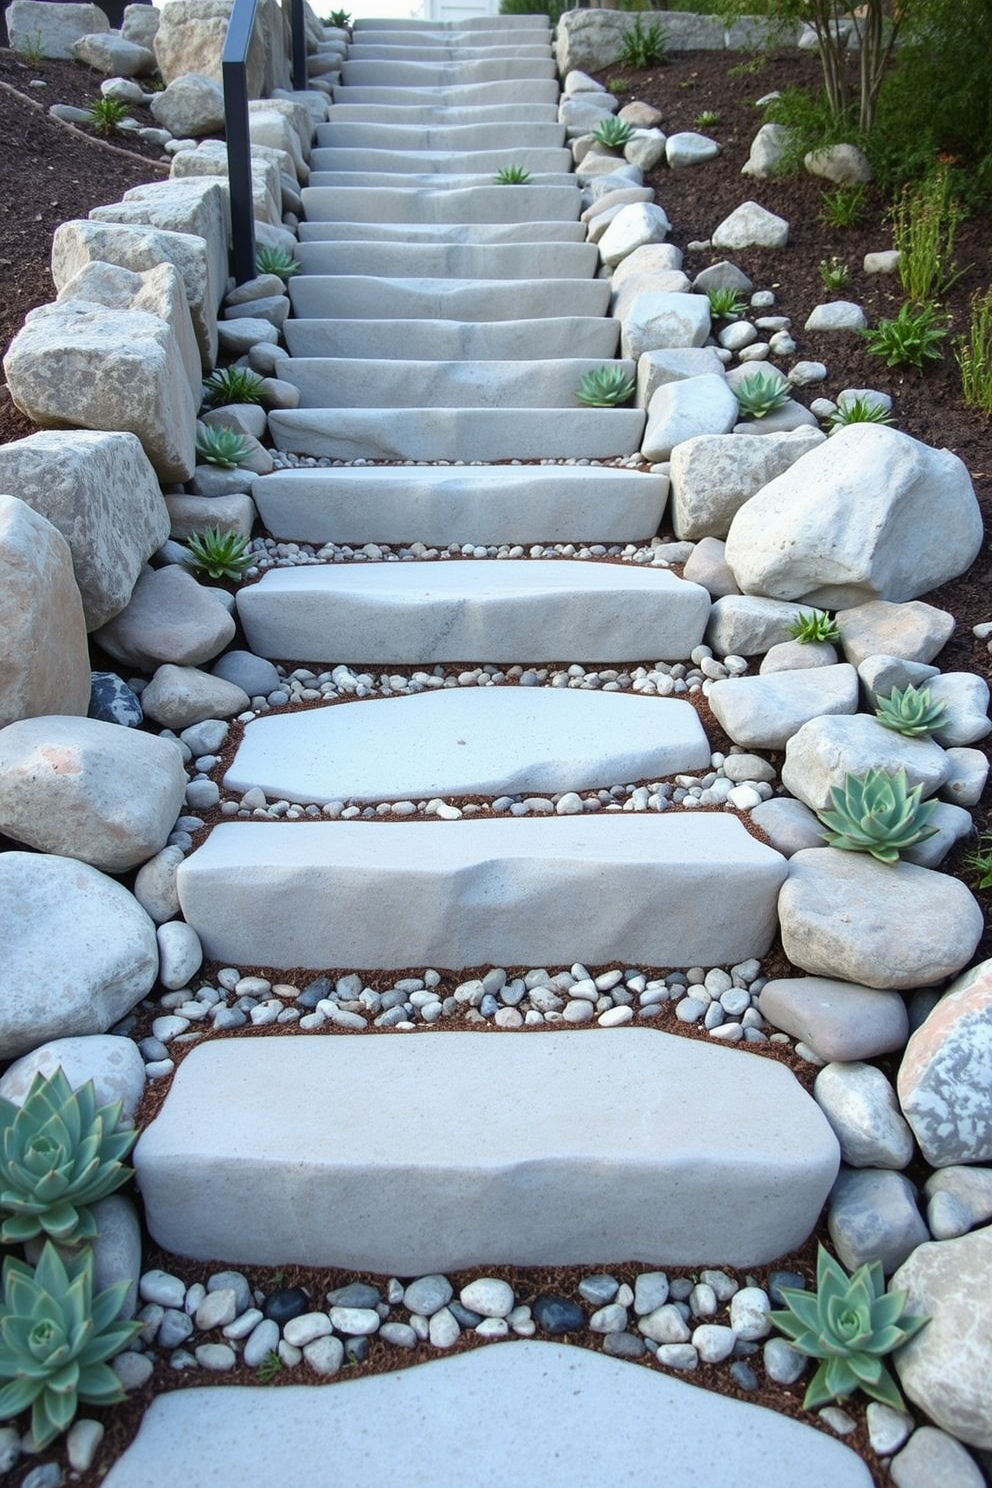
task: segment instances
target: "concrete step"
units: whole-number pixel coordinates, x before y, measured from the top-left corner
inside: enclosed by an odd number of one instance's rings
[[[421,541],[429,545],[469,543],[627,542],[649,539],[659,528],[668,488],[666,477],[608,467],[502,465],[486,467],[374,467],[318,469],[306,468],[278,471],[253,481],[253,494],[263,525],[272,536],[282,540],[360,545],[370,542],[398,543]]]
[[[533,409],[575,410],[581,406],[575,394],[583,376],[604,364],[594,358],[541,359],[530,361],[419,361],[292,357],[280,367],[280,377],[300,389],[300,410],[333,410],[381,408],[387,422],[395,409],[418,408],[473,410]],[[611,362],[633,382],[637,365],[632,361]]]
[[[528,117],[519,106],[540,105],[554,105],[556,119],[559,95],[558,81],[553,78],[510,81],[466,82],[443,85],[407,85],[399,92],[394,84],[352,84],[346,88],[339,85],[335,88],[334,102],[349,105],[372,105],[378,108],[425,106],[447,110],[496,104],[505,112],[504,117]]]
[[[502,244],[447,243],[437,244],[360,241],[344,243],[306,242],[299,245],[294,254],[307,275],[381,276],[391,278],[447,278],[496,280],[509,279],[518,280],[592,278],[598,270],[599,256],[596,244],[549,242]]]
[[[316,147],[311,156],[312,163],[319,164],[322,150],[326,148],[403,150],[493,150],[497,145],[505,151],[515,151],[521,148],[554,148],[563,146],[565,135],[564,126],[554,123],[517,123],[501,122],[498,128],[489,123],[466,123],[449,126],[382,122],[371,123],[340,121],[335,107],[330,122],[317,126]]]
[[[547,357],[576,355],[608,360],[616,356],[620,323],[607,318],[579,317],[542,318],[537,328],[532,320],[475,323],[450,320],[362,320],[288,319],[283,328],[286,343],[293,357],[372,357],[380,359],[437,360],[536,360]]]
[[[608,281],[596,279],[483,280],[417,277],[388,279],[361,275],[308,275],[291,278],[288,286],[294,315],[312,319],[436,319],[484,322],[559,317],[572,313],[581,316],[606,316],[610,292]]]
[[[708,592],[665,571],[625,564],[542,559],[513,561],[492,560],[294,566],[268,571],[258,583],[240,589],[236,605],[251,650],[270,659],[434,665],[468,660],[507,663],[550,661],[619,662],[655,658],[684,661],[701,641],[711,608]]]
[[[535,59],[551,59],[551,41],[538,41],[516,44],[506,44],[501,39],[487,44],[467,45],[462,43],[422,42],[407,44],[376,40],[365,42],[356,39],[349,47],[347,55],[349,61],[358,62],[381,61],[441,63],[473,62],[482,60]]]
[[[460,37],[470,33],[477,35],[492,33],[510,34],[513,40],[527,39],[515,33],[550,31],[549,17],[541,14],[466,17],[446,22],[407,18],[380,17],[376,18],[357,18],[354,27],[355,37],[364,37],[366,33],[375,32],[379,35],[392,32],[406,36],[420,36]]]
[[[311,153],[310,174],[328,172],[360,172],[369,177],[379,173],[421,175],[479,175],[491,177],[509,164],[518,166],[535,176],[548,173],[571,174],[571,153],[562,147],[516,146],[470,150],[460,149],[349,147],[322,146]]]
[[[298,409],[274,411],[269,416],[269,431],[276,448],[300,454],[337,459],[483,461],[561,459],[607,459],[632,455],[639,450],[646,418],[642,410],[576,408],[556,410],[552,419],[545,410],[530,408],[425,408],[390,410],[379,406],[362,409]]]
[[[512,58],[445,63],[402,61],[345,61],[341,70],[341,82],[344,87],[354,86],[400,88],[458,87],[472,84],[556,80],[556,65],[552,58]]]
[[[340,800],[414,800],[467,795],[540,794],[597,788],[710,768],[710,748],[695,708],[685,700],[576,690],[511,686],[446,690],[396,698],[383,707],[381,699],[261,717],[248,724],[223,784],[240,795],[257,784],[272,798],[308,804]]]
[[[413,171],[377,171],[364,174],[358,169],[339,171],[315,171],[310,174],[308,190],[366,189],[371,192],[400,189],[410,191],[463,192],[496,186],[501,191],[530,191],[532,213],[539,194],[551,189],[572,188],[578,201],[579,193],[574,174],[569,171],[532,173],[530,182],[523,186],[495,185],[495,171],[463,172],[431,171],[418,173]],[[502,164],[510,163],[507,156],[502,155]]]
[[[227,1264],[332,1266],[403,1276],[452,1271],[484,1264],[537,1265],[616,1263],[634,1255],[649,1265],[723,1264],[743,1268],[773,1261],[808,1238],[840,1164],[837,1140],[820,1109],[783,1064],[654,1030],[600,1030],[494,1037],[472,1032],[367,1037],[303,1036],[210,1041],[192,1049],[179,1067],[160,1113],[141,1135],[133,1158],[150,1234],[165,1250]],[[686,1119],[702,1091],[706,1091],[706,1120]]]
[[[559,185],[543,187],[486,184],[465,189],[393,187],[303,187],[301,193],[305,213],[310,220],[355,222],[472,223],[528,222],[539,213],[543,219],[573,221],[578,220],[582,196],[577,185]]]
[[[351,101],[355,90],[349,89],[331,106],[328,125],[317,125],[317,144],[334,142],[321,136],[321,129],[347,122],[386,128],[420,126],[436,128],[471,127],[494,124],[502,129],[516,129],[532,125],[558,127],[558,105],[554,101],[531,103],[485,103],[477,105],[450,105],[442,101],[397,104],[389,101],[366,103]]]
[[[530,222],[524,220],[519,222],[478,224],[464,223],[421,223],[301,222],[298,231],[301,243],[320,242],[364,242],[435,245],[449,243],[480,246],[492,244],[565,242],[584,243],[586,238],[585,225],[578,221]]]
[[[330,1386],[187,1388],[156,1396],[145,1413],[138,1433],[105,1478],[105,1488],[210,1488],[226,1482],[285,1488],[287,1443],[312,1482],[318,1482],[321,1466],[333,1460],[343,1480],[374,1488],[515,1488],[526,1478],[551,1488],[627,1488],[664,1481],[666,1488],[715,1488],[732,1461],[734,1488],[795,1488],[795,1464],[802,1462],[805,1481],[818,1488],[872,1488],[870,1470],[850,1448],[825,1433],[779,1413],[689,1385],[668,1375],[566,1344],[521,1339],[508,1348],[483,1347],[388,1374],[343,1380]],[[417,1422],[417,1430],[404,1433],[402,1453],[383,1421]]]

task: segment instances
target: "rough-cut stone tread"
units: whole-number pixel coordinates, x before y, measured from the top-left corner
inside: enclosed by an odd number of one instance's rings
[[[306,275],[336,275],[365,276],[381,274],[389,278],[437,278],[534,280],[544,278],[565,279],[594,276],[598,267],[598,250],[594,244],[559,242],[535,242],[490,244],[377,242],[374,231],[369,231],[369,241],[337,242],[300,242],[294,254]]]
[[[429,151],[434,150],[491,150],[495,139],[503,149],[503,164],[509,151],[516,161],[518,149],[551,148],[563,146],[566,128],[556,122],[500,122],[498,132],[486,121],[443,124],[408,123],[400,119],[390,123],[388,110],[381,111],[388,116],[383,120],[365,122],[340,116],[341,106],[334,106],[329,122],[317,126],[315,147],[311,157],[319,163],[324,148],[376,149]]]
[[[312,185],[322,185],[320,174],[326,172],[361,172],[364,179],[380,172],[449,175],[467,174],[491,178],[507,164],[508,149],[416,149],[387,146],[376,147],[323,147],[312,152],[310,163]],[[513,163],[525,169],[534,176],[548,172],[569,174],[572,154],[564,148],[526,146],[513,148]]]
[[[344,320],[289,318],[283,328],[287,346],[293,357],[345,357],[442,361],[471,360],[533,361],[552,356],[595,357],[601,363],[616,357],[619,338],[619,322],[608,317],[562,316],[542,319],[537,334],[532,320],[477,322],[446,319]]]
[[[300,409],[332,409],[336,417],[342,410],[375,407],[390,411],[415,408],[507,410],[519,408],[575,410],[579,405],[575,393],[583,377],[603,365],[600,359],[572,357],[529,361],[422,361],[294,357],[280,369],[280,376],[300,389]],[[627,375],[632,385],[636,369],[634,361],[621,360],[607,364]]]
[[[331,242],[343,243],[358,241],[365,242],[436,245],[452,243],[466,245],[538,243],[585,243],[585,225],[577,221],[486,223],[400,223],[330,222],[310,221],[299,224],[300,243]]]
[[[295,315],[315,319],[442,319],[475,322],[528,319],[557,318],[570,314],[590,316],[604,315],[609,302],[609,284],[599,279],[484,280],[440,278],[377,278],[373,276],[305,275],[290,280],[290,295]]]

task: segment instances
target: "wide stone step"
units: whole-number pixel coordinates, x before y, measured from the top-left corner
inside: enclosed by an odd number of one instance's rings
[[[551,58],[551,41],[538,41],[507,45],[502,39],[487,44],[469,45],[457,42],[448,44],[424,42],[405,44],[388,41],[354,41],[348,48],[348,60],[353,62],[386,61],[440,63],[454,63],[521,58]]]
[[[574,221],[579,217],[581,193],[575,185],[552,185],[536,189],[531,185],[511,185],[497,186],[489,184],[466,188],[446,187],[303,187],[301,193],[304,210],[310,220],[356,222],[471,223],[528,222],[539,213],[542,219]]]
[[[189,1388],[156,1396],[144,1414],[139,1431],[105,1479],[105,1488],[208,1488],[225,1483],[252,1484],[252,1488],[285,1488],[288,1441],[295,1461],[311,1465],[310,1479],[316,1482],[320,1465],[333,1461],[343,1481],[378,1488],[518,1488],[525,1479],[554,1488],[629,1488],[651,1482],[671,1488],[715,1488],[732,1462],[734,1488],[795,1488],[797,1463],[802,1462],[805,1482],[823,1488],[872,1488],[871,1472],[850,1448],[825,1433],[776,1412],[689,1385],[673,1377],[566,1344],[520,1340],[508,1348],[483,1347],[393,1373],[343,1380],[328,1386]],[[417,1430],[404,1433],[402,1452],[382,1422],[417,1422]]]
[[[312,319],[343,320],[382,319],[437,319],[484,323],[508,320],[558,318],[572,314],[579,316],[606,316],[611,292],[607,281],[598,279],[462,280],[447,278],[381,278],[359,275],[307,275],[290,279],[289,290],[294,315]]]
[[[550,419],[547,411],[531,407],[386,409],[381,406],[362,409],[311,409],[273,410],[269,417],[269,431],[276,448],[299,454],[345,460],[374,459],[405,461],[468,461],[537,460],[546,458],[601,459],[630,456],[639,450],[646,416],[639,410],[583,408],[561,408]]]
[[[442,690],[383,701],[350,702],[302,712],[275,714],[249,722],[224,780],[224,787],[241,794],[257,784],[271,797],[307,804],[341,800],[404,800],[467,795],[540,794],[600,787],[710,768],[710,749],[695,708],[685,701],[576,690],[512,686]]]
[[[437,36],[442,38],[463,37],[468,33],[479,35],[492,32],[511,35],[512,40],[527,40],[522,35],[518,37],[515,33],[550,31],[550,21],[546,14],[527,14],[465,17],[445,22],[415,18],[374,17],[355,20],[354,33],[358,37],[374,31],[379,38],[384,33],[395,33],[411,37]]]
[[[559,95],[558,81],[554,78],[513,81],[466,82],[457,84],[406,86],[400,94],[394,85],[351,84],[348,88],[335,87],[334,102],[349,105],[373,105],[380,108],[421,106],[425,105],[446,110],[494,104],[518,118],[529,116],[519,109],[520,105],[554,105],[556,119]]]
[[[165,1249],[200,1260],[231,1264],[332,1266],[405,1277],[487,1264],[539,1265],[613,1263],[635,1256],[647,1265],[760,1265],[806,1241],[839,1168],[838,1142],[820,1109],[783,1064],[650,1029],[497,1035],[473,1032],[404,1037],[292,1036],[210,1041],[192,1049],[179,1067],[161,1111],[139,1139],[133,1158],[150,1234]],[[705,1091],[706,1120],[686,1119]]]
[[[571,153],[564,148],[525,146],[474,149],[454,148],[450,149],[328,146],[313,150],[310,162],[311,173],[359,171],[364,176],[380,173],[436,174],[443,175],[478,174],[492,176],[509,164],[518,166],[533,174],[553,172],[569,174],[572,162]]]
[[[604,365],[596,358],[543,359],[530,361],[421,361],[291,357],[280,366],[280,377],[300,390],[300,410],[384,409],[383,418],[389,420],[393,409],[565,409],[571,411],[581,407],[575,393],[585,375]],[[637,364],[622,359],[608,364],[633,382]]]
[[[301,222],[297,231],[301,243],[326,242],[368,242],[434,246],[450,243],[481,246],[532,243],[585,243],[585,225],[579,221],[533,222],[523,221],[517,222],[480,224],[458,223],[425,223]]]
[[[565,137],[565,126],[555,123],[521,123],[501,122],[497,130],[489,122],[428,126],[398,122],[351,122],[339,119],[339,108],[334,107],[329,122],[317,126],[316,146],[311,159],[319,164],[322,149],[419,150],[454,151],[491,150],[498,145],[505,152],[512,152],[515,161],[519,149],[562,147]]]
[[[236,605],[251,650],[271,659],[429,664],[470,660],[490,662],[684,660],[701,641],[710,610],[710,596],[701,586],[681,580],[668,571],[592,561],[531,559],[516,561],[482,560],[296,566],[268,571],[258,583],[240,589]]]
[[[544,318],[536,325],[532,320],[475,323],[449,320],[367,320],[287,319],[283,328],[287,346],[294,357],[371,357],[379,359],[436,360],[512,360],[529,361],[558,356],[580,356],[596,358],[601,362],[616,357],[620,322],[603,317]]]
[[[341,70],[341,81],[344,86],[357,86],[398,88],[453,87],[482,83],[523,82],[537,80],[555,80],[556,64],[552,58],[511,58],[444,63],[407,61],[345,61]]]
[[[607,467],[506,465],[486,467],[353,467],[281,470],[253,481],[253,495],[264,527],[276,539],[305,542],[346,544],[423,542],[429,545],[588,541],[621,542],[649,539],[659,528],[669,485],[664,477]]]
[[[419,126],[445,129],[463,126],[496,125],[500,127],[500,139],[504,129],[516,130],[537,126],[542,129],[553,125],[558,130],[558,105],[554,101],[531,103],[517,102],[513,103],[449,104],[441,101],[401,103],[385,100],[376,104],[352,101],[354,89],[341,93],[330,109],[329,124],[317,126],[316,143],[334,143],[333,139],[322,136],[321,131],[344,122],[393,128],[399,126]],[[543,136],[533,142],[543,142]]]
[[[494,186],[494,172],[487,170],[476,172],[459,172],[431,171],[424,173],[405,171],[375,171],[366,174],[353,169],[341,171],[312,171],[307,190],[356,189],[359,181],[371,192],[379,193],[387,190],[426,191],[460,193]],[[531,192],[531,201],[547,190],[571,188],[578,194],[574,175],[567,171],[535,173],[525,187],[496,186],[497,190],[526,190]],[[501,164],[507,164],[507,155],[501,155]]]

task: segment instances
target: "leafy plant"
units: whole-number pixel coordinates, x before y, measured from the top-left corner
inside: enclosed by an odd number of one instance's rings
[[[695,126],[700,129],[711,128],[716,126],[720,123],[721,115],[718,110],[711,110],[707,109],[700,112],[696,117],[694,121]]]
[[[956,355],[960,371],[963,400],[967,405],[978,409],[987,416],[992,415],[992,288],[972,296],[970,301],[968,335],[959,339]]]
[[[122,1164],[137,1135],[133,1130],[119,1130],[121,1103],[98,1107],[92,1080],[74,1091],[60,1067],[49,1077],[37,1073],[21,1107],[0,1097],[0,1213],[5,1215],[0,1231],[0,1242],[15,1245],[45,1234],[64,1246],[95,1238],[97,1229],[88,1206],[119,1188],[133,1171]]]
[[[238,580],[253,561],[246,538],[233,532],[223,532],[219,527],[207,528],[203,533],[192,533],[185,545],[190,556],[185,561],[187,566],[197,572],[204,573],[212,579],[226,578],[232,580]]]
[[[745,314],[747,307],[736,291],[730,288],[719,287],[706,291],[712,318],[726,320],[735,319]]]
[[[789,400],[789,390],[781,380],[771,374],[759,370],[742,379],[734,389],[741,412],[744,416],[759,419],[784,406]]]
[[[347,10],[341,9],[335,9],[330,12],[327,17],[323,18],[322,24],[335,29],[346,30],[350,30],[352,22],[352,16]]]
[[[511,164],[500,169],[493,177],[494,184],[523,185],[531,183],[532,177],[529,171],[517,164]]]
[[[893,425],[894,421],[882,403],[864,395],[860,395],[839,405],[827,420],[830,433],[853,424],[866,423],[889,426]]]
[[[233,469],[240,465],[249,455],[250,449],[245,437],[232,428],[204,425],[197,431],[195,445],[198,455],[207,463],[228,469]]]
[[[838,185],[831,191],[825,191],[820,194],[823,204],[820,216],[821,224],[829,228],[840,229],[850,228],[859,224],[864,213],[866,193],[864,184]]]
[[[957,228],[964,216],[960,201],[952,194],[951,174],[946,163],[939,163],[916,186],[905,185],[890,213],[894,245],[900,254],[898,269],[902,285],[910,302],[922,304],[945,293],[965,271],[957,268],[953,260],[953,247]]]
[[[824,643],[834,643],[840,640],[840,632],[835,622],[826,611],[814,610],[800,614],[794,622],[786,627],[789,634],[796,640],[803,644]]]
[[[893,776],[880,769],[870,769],[861,777],[848,772],[843,787],[831,787],[833,808],[818,812],[820,820],[829,830],[823,834],[828,845],[845,850],[868,852],[880,862],[895,863],[901,852],[933,836],[937,829],[926,825],[935,808],[934,801],[921,802],[922,785],[917,785],[908,791],[905,768]]]
[[[941,344],[947,334],[946,320],[941,323],[940,313],[933,303],[915,307],[905,302],[894,319],[881,318],[875,328],[864,329],[856,332],[865,339],[868,352],[883,359],[888,367],[913,366],[922,371],[927,360],[940,360],[942,353]]]
[[[575,394],[578,401],[593,407],[617,407],[629,401],[635,390],[635,381],[619,366],[604,366],[584,373]]]
[[[933,702],[929,688],[918,689],[909,683],[904,689],[893,688],[887,700],[879,697],[874,715],[884,727],[910,737],[926,737],[942,727],[946,719],[946,705],[943,701]]]
[[[129,1284],[122,1280],[93,1297],[93,1251],[85,1247],[77,1257],[62,1259],[54,1245],[46,1241],[36,1268],[9,1255],[3,1264],[3,1297],[0,1301],[0,1378],[10,1381],[0,1389],[0,1419],[9,1419],[30,1407],[33,1446],[42,1451],[72,1423],[79,1402],[100,1406],[118,1403],[125,1397],[120,1381],[105,1361],[121,1352],[141,1331],[141,1322],[117,1320]]]
[[[256,251],[256,270],[258,274],[273,274],[285,281],[301,271],[301,265],[287,249],[271,246],[261,246]]]
[[[629,85],[629,81],[626,77],[617,76],[609,79],[607,83],[608,91],[615,94],[627,91]]]
[[[93,127],[106,136],[113,134],[127,114],[127,108],[123,101],[114,97],[103,96],[90,100],[86,106],[88,121]]]
[[[973,876],[974,886],[979,889],[992,888],[992,832],[986,831],[978,835],[977,846],[969,851],[965,857],[965,866]]]
[[[622,149],[630,140],[633,136],[633,130],[629,123],[613,115],[607,115],[600,122],[593,131],[593,137],[602,144],[611,149]]]
[[[863,1265],[850,1276],[822,1245],[818,1247],[816,1292],[793,1288],[780,1289],[786,1307],[768,1313],[769,1320],[790,1339],[793,1347],[803,1354],[822,1361],[808,1386],[803,1403],[804,1409],[811,1409],[843,1397],[859,1388],[867,1395],[899,1411],[906,1411],[901,1393],[881,1358],[912,1338],[929,1319],[903,1315],[908,1295],[905,1291],[886,1292],[881,1261]]]
[[[241,403],[258,403],[262,402],[261,385],[263,379],[255,372],[247,368],[228,367],[221,369],[215,369],[204,382],[205,400],[212,406],[219,406]]]
[[[840,291],[846,288],[850,279],[850,272],[848,266],[836,256],[832,256],[829,260],[821,260],[819,264],[819,272],[821,280],[826,288],[831,291]]]
[[[654,21],[645,29],[640,15],[638,13],[632,26],[627,27],[623,35],[620,60],[625,65],[635,69],[642,70],[660,63],[664,60],[666,52],[666,41],[659,22]]]
[[[276,1350],[270,1350],[256,1367],[255,1374],[258,1383],[263,1385],[271,1383],[280,1374],[284,1366]]]

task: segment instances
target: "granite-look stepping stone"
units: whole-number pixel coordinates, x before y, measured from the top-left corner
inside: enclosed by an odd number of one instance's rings
[[[633,660],[642,658],[685,659],[701,639],[711,605],[706,591],[665,571],[570,560],[473,560],[464,562],[304,566],[268,571],[259,583],[240,590],[237,607],[251,650],[270,659],[345,660],[351,658],[422,664],[479,657],[490,661],[557,660],[573,656],[586,661]]]
[[[481,544],[571,542],[579,533],[603,542],[642,540],[659,528],[667,493],[666,478],[608,467],[495,465],[486,467],[379,467],[284,470],[255,481],[252,489],[263,523],[272,537],[317,543],[420,542],[445,546],[452,542]]]
[[[445,88],[491,82],[522,82],[555,78],[555,65],[552,58],[488,59],[455,62],[373,61],[346,61],[341,70],[341,81],[346,87],[351,85],[395,89],[436,87]]]
[[[267,795],[307,803],[346,799],[390,800],[469,794],[546,793],[707,769],[711,752],[696,711],[689,702],[596,692],[513,687],[447,690],[393,699],[387,709],[377,700],[260,718],[250,723],[224,780],[225,788],[242,793],[257,784]]]
[[[595,244],[574,242],[468,243],[404,243],[372,241],[375,229],[369,229],[369,241],[301,242],[294,254],[306,274],[382,275],[400,278],[526,279],[594,277],[600,263]]]
[[[606,1474],[616,1488],[663,1481],[672,1488],[711,1488],[732,1460],[736,1488],[794,1488],[797,1461],[808,1480],[835,1488],[871,1488],[870,1471],[851,1449],[825,1433],[773,1411],[696,1388],[669,1376],[563,1344],[521,1340],[509,1348],[482,1348],[403,1371],[337,1383],[318,1392],[311,1386],[179,1390],[156,1397],[145,1414],[138,1435],[106,1477],[106,1488],[162,1488],[162,1462],[168,1462],[186,1488],[205,1488],[210,1479],[251,1482],[254,1488],[283,1488],[288,1440],[301,1473],[314,1482],[332,1459],[345,1477],[369,1488],[394,1488],[397,1462],[396,1440],[381,1428],[384,1420],[419,1422],[402,1452],[403,1488],[463,1488],[469,1478],[477,1488],[512,1488],[524,1475],[540,1483],[600,1488]],[[506,1451],[492,1452],[493,1439],[507,1443]]]
[[[405,279],[380,279],[373,276],[332,276],[310,275],[292,279],[289,286],[294,315],[311,318],[342,319],[421,318],[487,322],[578,315],[605,315],[609,302],[609,286],[606,281],[590,279],[541,279],[516,281],[430,278]],[[540,330],[535,328],[535,339],[539,340]]]
[[[716,717],[734,742],[750,748],[782,749],[804,724],[823,715],[854,714],[857,710],[859,685],[857,671],[848,664],[842,664],[715,681],[709,693],[709,703]]]
[[[380,122],[354,120],[340,115],[340,106],[335,106],[328,121],[317,126],[312,159],[319,163],[324,148],[374,149],[432,151],[467,151],[492,149],[495,141],[502,148],[505,162],[508,152],[516,162],[520,148],[555,148],[564,144],[565,128],[557,122],[508,122],[501,120],[496,128],[493,121],[471,122],[444,124],[392,122],[392,111],[382,111],[387,117]]]
[[[578,959],[596,965],[615,960],[661,966],[731,964],[765,954],[775,929],[775,901],[787,870],[784,859],[749,834],[737,818],[722,813],[654,815],[622,814],[457,821],[230,823],[219,825],[177,871],[182,914],[199,934],[207,957],[235,965],[380,967],[563,964]]]
[[[455,63],[494,60],[509,61],[517,58],[544,59],[550,57],[550,43],[538,41],[513,45],[472,46],[449,43],[441,40],[404,43],[389,41],[363,41],[355,39],[348,46],[347,57],[350,62],[387,61],[441,63]]]
[[[413,192],[451,193],[489,189],[493,184],[493,173],[487,170],[452,173],[397,171],[379,171],[360,174],[354,170],[313,171],[308,182],[307,190],[355,190],[360,182],[370,191],[399,190]],[[540,194],[553,188],[577,190],[575,175],[566,171],[534,173],[528,185],[521,187],[502,186],[502,190],[521,189]]]
[[[204,1043],[181,1064],[160,1114],[142,1134],[133,1156],[150,1233],[164,1248],[196,1258],[262,1265],[306,1264],[419,1275],[483,1265],[494,1256],[511,1265],[591,1264],[636,1254],[649,1264],[699,1265],[716,1256],[734,1267],[765,1263],[803,1243],[814,1226],[838,1169],[838,1144],[821,1112],[784,1065],[647,1029],[494,1038],[462,1031],[427,1038],[304,1036]],[[686,1126],[685,1104],[706,1089],[709,1119]],[[341,1102],[341,1091],[374,1090],[375,1101]]]
[[[284,340],[293,357],[340,357],[419,360],[508,360],[531,361],[554,356],[593,357],[600,363],[617,357],[620,323],[606,316],[562,316],[542,318],[538,336],[532,319],[485,322],[467,322],[450,319],[388,319],[360,320],[289,318],[283,328]]]
[[[466,188],[406,187],[369,186],[305,187],[300,191],[304,209],[310,220],[425,223],[436,222],[529,222],[538,209],[543,217],[575,221],[582,205],[578,186],[566,185],[549,186],[536,191],[533,185],[490,185]]]
[[[556,80],[531,80],[518,81],[461,83],[444,86],[405,86],[400,96],[395,88],[379,85],[354,84],[348,87],[346,107],[352,110],[361,106],[373,108],[373,116],[380,121],[386,117],[384,110],[400,106],[406,111],[425,109],[445,123],[456,111],[498,108],[495,119],[516,120],[529,117],[558,119],[558,86]],[[397,97],[402,97],[403,105],[397,105]]]
[[[507,163],[509,153],[505,147],[494,148],[490,139],[490,148],[453,150],[418,148],[363,147],[331,146],[313,151],[310,160],[311,182],[315,187],[328,184],[319,178],[326,172],[358,172],[362,179],[380,173],[437,176],[479,174],[491,185],[492,179]],[[534,177],[545,172],[570,174],[571,153],[564,148],[533,146],[515,146],[512,151],[512,163],[526,170]]]
[[[332,409],[336,418],[343,409],[380,409],[384,420],[390,419],[396,409],[576,409],[579,405],[576,392],[584,376],[604,365],[596,359],[564,358],[529,361],[447,362],[294,357],[282,364],[281,377],[299,389],[301,409]],[[633,381],[634,362],[617,360],[609,365]]]
[[[434,245],[449,243],[468,245],[539,243],[566,243],[581,244],[585,242],[585,227],[581,221],[524,221],[519,222],[469,223],[376,223],[341,221],[302,221],[298,229],[300,244],[319,242],[368,242],[371,233],[377,243]]]
[[[898,992],[887,992],[819,976],[768,980],[758,996],[759,1011],[773,1026],[808,1044],[826,1061],[858,1061],[903,1048],[910,1030],[905,1001]]]
[[[395,103],[396,94],[380,102],[360,102],[353,87],[332,106],[327,124],[334,126],[344,122],[393,128],[399,126],[446,130],[462,126],[497,125],[501,132],[505,128],[523,127],[525,132],[533,125],[542,129],[550,125],[559,130],[557,102],[471,102],[471,97],[445,105],[428,92],[426,100],[422,96],[425,90],[415,90],[421,101],[409,98],[409,90],[404,90],[405,103]],[[322,134],[323,124],[317,126],[316,145],[334,144],[333,136]],[[479,92],[478,98],[493,96],[487,92]],[[369,90],[361,89],[366,96]]]

